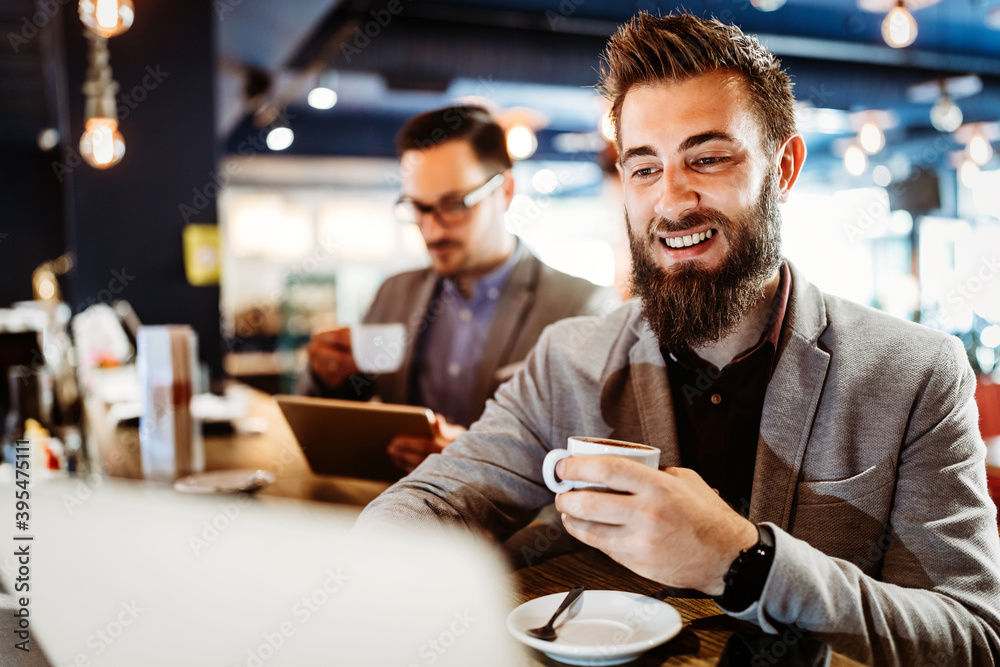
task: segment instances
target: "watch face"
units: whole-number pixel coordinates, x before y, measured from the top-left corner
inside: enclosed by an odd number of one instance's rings
[[[729,611],[736,612],[742,611],[759,599],[767,580],[773,560],[774,550],[773,536],[767,526],[758,526],[759,540],[755,545],[741,552],[731,566],[724,580],[725,588],[722,596],[716,600],[720,606]]]

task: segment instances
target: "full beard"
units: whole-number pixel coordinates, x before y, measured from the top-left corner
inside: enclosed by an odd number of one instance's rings
[[[675,221],[659,218],[651,221],[647,235],[638,237],[633,234],[626,210],[626,224],[632,256],[631,291],[641,300],[641,313],[665,350],[701,347],[718,341],[736,330],[743,318],[764,295],[766,283],[781,265],[780,213],[777,207],[777,174],[772,171],[765,180],[757,201],[750,209],[733,220],[714,209],[695,212]],[[716,268],[705,268],[698,260],[683,261],[665,269],[657,263],[654,254],[660,252],[661,241],[656,235],[658,231],[681,231],[706,224],[724,234],[729,246],[727,254]]]

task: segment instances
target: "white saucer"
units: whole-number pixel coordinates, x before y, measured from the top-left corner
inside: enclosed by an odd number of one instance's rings
[[[587,590],[560,619],[555,626],[558,636],[553,642],[542,641],[527,634],[526,630],[545,625],[567,593],[554,594],[534,599],[517,607],[507,616],[507,628],[516,639],[558,661],[573,665],[597,666],[622,664],[633,660],[645,652],[664,643],[678,634],[684,625],[679,614],[670,604],[642,595],[618,591],[598,590]]]
[[[183,492],[200,494],[250,492],[256,491],[274,482],[274,476],[263,470],[224,470],[193,475],[177,480],[173,485],[175,490]]]

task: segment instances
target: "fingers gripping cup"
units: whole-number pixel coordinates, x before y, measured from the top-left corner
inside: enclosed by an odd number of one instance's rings
[[[544,480],[549,489],[556,493],[563,493],[571,490],[585,488],[607,488],[601,484],[581,481],[556,479],[555,467],[559,460],[572,456],[617,456],[634,460],[654,469],[658,468],[660,453],[659,449],[640,444],[609,439],[575,436],[568,438],[567,449],[554,449],[548,452],[543,462],[542,472]]]

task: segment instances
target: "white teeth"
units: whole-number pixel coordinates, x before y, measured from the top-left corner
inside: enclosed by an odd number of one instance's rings
[[[662,239],[668,247],[675,248],[681,248],[693,246],[711,238],[714,231],[710,229],[705,232],[679,237],[670,237]]]

